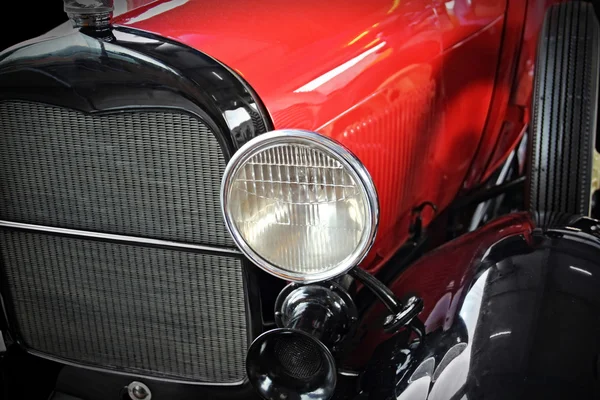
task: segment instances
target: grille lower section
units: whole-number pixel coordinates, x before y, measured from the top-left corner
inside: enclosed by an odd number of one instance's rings
[[[0,235],[2,262],[19,335],[27,347],[52,356],[85,364],[135,373],[207,382],[234,383],[243,380],[245,373],[245,356],[248,342],[241,261],[234,258],[177,251],[2,229]]]
[[[33,224],[145,237],[199,244],[234,247],[234,243],[225,228],[220,209],[219,188],[226,164],[220,145],[209,127],[200,120],[187,114],[168,111],[136,111],[97,116],[84,114],[77,111],[31,102],[7,101],[0,104],[0,219]]]

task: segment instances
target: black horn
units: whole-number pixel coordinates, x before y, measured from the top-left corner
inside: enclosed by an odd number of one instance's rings
[[[263,333],[251,345],[246,358],[247,375],[250,381],[262,397],[269,400],[281,399],[292,400],[327,400],[332,396],[336,386],[337,370],[331,348],[349,335],[357,318],[357,311],[351,298],[338,284],[316,284],[305,286],[290,284],[280,294],[276,302],[275,317],[279,328]]]

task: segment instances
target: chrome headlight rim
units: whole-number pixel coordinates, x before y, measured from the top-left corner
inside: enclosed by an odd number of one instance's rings
[[[377,192],[369,173],[363,164],[346,148],[332,139],[312,131],[288,129],[272,131],[261,135],[249,141],[236,152],[227,164],[222,181],[220,197],[223,216],[225,224],[238,248],[256,265],[265,271],[283,280],[305,284],[325,281],[342,275],[362,262],[373,246],[379,226],[379,204]],[[240,169],[244,166],[246,161],[258,153],[277,144],[290,144],[290,140],[297,140],[302,144],[314,146],[339,161],[353,177],[364,193],[367,204],[366,226],[368,230],[364,243],[345,258],[343,262],[330,270],[314,273],[300,273],[289,271],[272,264],[257,253],[248,245],[236,227],[229,211],[229,196],[232,186],[232,180]]]

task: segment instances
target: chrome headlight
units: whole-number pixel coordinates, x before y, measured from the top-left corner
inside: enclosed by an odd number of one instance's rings
[[[347,150],[332,140],[312,132],[291,130],[269,132],[251,140],[236,153],[228,164],[222,183],[221,201],[226,224],[237,245],[253,262],[266,271],[287,280],[306,283],[326,280],[345,273],[365,257],[375,238],[378,221],[378,206],[377,195],[370,176],[362,164]]]

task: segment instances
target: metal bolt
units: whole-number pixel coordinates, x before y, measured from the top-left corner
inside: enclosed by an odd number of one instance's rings
[[[415,296],[411,296],[407,301],[406,307],[408,307],[413,305],[417,302],[417,298]]]
[[[129,397],[133,400],[151,400],[151,393],[148,387],[144,384],[140,382],[134,381],[129,384],[127,390],[128,388]]]
[[[142,400],[143,399],[147,396],[147,392],[146,391],[143,387],[139,386],[135,386],[132,391],[133,395],[138,399]]]

